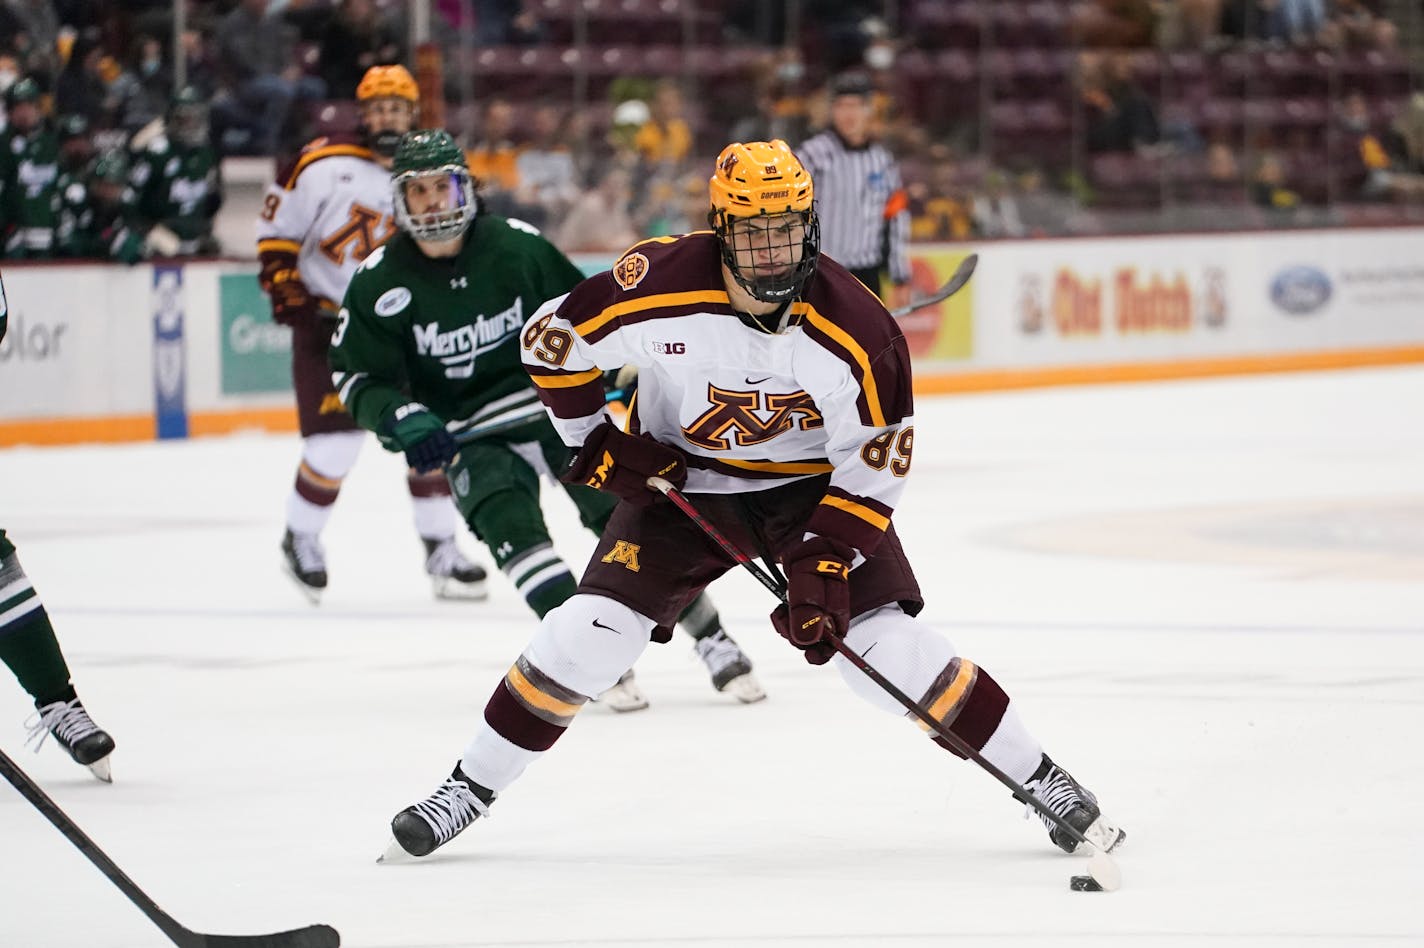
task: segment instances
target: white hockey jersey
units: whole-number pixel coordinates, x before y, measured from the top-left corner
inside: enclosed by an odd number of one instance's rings
[[[266,191],[257,226],[259,258],[276,253],[294,254],[302,281],[312,294],[326,299],[333,311],[338,305],[355,270],[369,253],[395,232],[390,172],[379,165],[370,149],[350,138],[319,138],[307,145],[289,168],[283,170]]]
[[[564,442],[577,447],[605,417],[601,371],[630,364],[639,366],[639,385],[629,426],[689,455],[688,492],[731,493],[765,489],[812,476],[829,476],[826,492],[810,523],[811,532],[832,536],[866,553],[879,544],[903,489],[913,450],[913,410],[908,349],[902,335],[877,298],[835,262],[824,257],[803,299],[790,305],[791,326],[773,335],[737,317],[721,281],[719,244],[711,233],[646,241],[627,252],[610,271],[589,278],[564,297],[549,301],[530,318],[523,336],[523,360]]]

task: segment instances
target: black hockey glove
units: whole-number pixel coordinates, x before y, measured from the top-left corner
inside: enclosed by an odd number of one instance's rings
[[[680,488],[687,478],[686,460],[682,453],[649,437],[635,436],[622,431],[609,420],[592,431],[584,444],[575,454],[561,478],[565,483],[582,484],[610,492],[635,505],[645,506],[661,499],[661,495],[647,485],[648,478],[658,475]]]
[[[403,451],[409,466],[419,473],[424,474],[443,469],[458,456],[458,444],[440,419],[420,403],[411,402],[396,409],[383,424],[381,434],[383,443],[388,449]]]
[[[850,613],[849,571],[855,553],[842,543],[825,537],[813,537],[797,544],[786,551],[782,558],[788,580],[787,603],[780,606],[770,615],[777,632],[804,652],[807,662],[817,665],[826,664],[837,652],[829,640],[830,635],[844,636],[848,629]]]

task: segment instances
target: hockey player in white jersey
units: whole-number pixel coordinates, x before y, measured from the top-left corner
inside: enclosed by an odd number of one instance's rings
[[[419,97],[417,83],[402,65],[369,68],[357,89],[362,125],[357,135],[321,137],[309,143],[266,191],[258,223],[260,283],[270,298],[274,320],[293,329],[293,377],[304,449],[286,508],[286,531],[281,544],[285,567],[315,604],[328,583],[321,536],[343,483],[367,437],[345,409],[332,386],[327,355],[341,297],[360,262],[395,231],[389,170],[400,138],[414,127]],[[438,472],[423,474],[410,470],[407,476],[416,529],[424,548],[425,566],[436,595],[443,598],[485,598],[486,573],[462,554],[454,541],[459,520],[446,479]]]
[[[574,596],[545,616],[537,633],[489,698],[481,725],[452,773],[430,797],[398,813],[391,824],[397,851],[424,857],[465,829],[561,737],[590,697],[611,686],[652,641],[664,641],[679,609],[736,563],[681,511],[647,486],[654,474],[684,488],[703,517],[741,550],[781,562],[787,577],[786,604],[772,612],[772,625],[814,665],[832,664],[852,691],[873,706],[904,717],[906,709],[836,651],[831,635],[862,656],[961,742],[974,749],[1102,850],[1117,846],[1124,834],[1103,815],[1095,796],[1047,756],[1000,683],[917,617],[924,600],[891,521],[911,468],[914,440],[911,370],[906,340],[879,300],[842,266],[821,254],[811,178],[783,141],[733,144],[722,152],[710,182],[712,230],[644,242],[626,252],[610,271],[591,277],[534,313],[523,333],[524,362],[563,441],[577,451],[564,477],[621,497]],[[601,372],[627,364],[640,367],[640,385],[627,432],[612,423],[604,404]],[[1072,853],[1078,839],[1046,820],[1052,843]],[[953,751],[953,743],[931,733],[936,744]]]

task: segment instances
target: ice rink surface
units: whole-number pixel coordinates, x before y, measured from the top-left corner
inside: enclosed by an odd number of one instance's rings
[[[112,787],[97,783],[53,746],[22,753],[26,698],[13,683],[0,688],[0,743],[169,913],[201,932],[256,933],[327,921],[355,948],[509,946],[1356,945],[1424,944],[1424,823],[1419,814],[1424,765],[1424,369],[1413,368],[921,399],[912,479],[896,520],[929,599],[924,616],[1003,683],[1050,754],[1090,786],[1128,833],[1118,894],[1069,892],[1083,860],[1059,853],[996,782],[930,744],[914,726],[860,704],[831,669],[809,667],[769,629],[769,594],[739,573],[712,587],[730,629],[754,658],[770,699],[742,707],[713,692],[686,636],[650,649],[638,667],[651,709],[623,717],[590,705],[561,743],[495,804],[494,813],[425,863],[378,867],[391,815],[435,788],[461,753],[487,697],[532,631],[533,620],[500,576],[488,604],[434,602],[423,575],[399,461],[368,443],[326,533],[332,584],[320,608],[309,607],[277,566],[283,504],[298,454],[297,437],[253,435],[145,445],[0,451],[0,518],[52,614],[86,705],[117,740]],[[22,798],[0,783],[0,944],[8,948],[139,948],[168,942]],[[592,546],[561,496],[550,508],[558,546],[580,567]]]

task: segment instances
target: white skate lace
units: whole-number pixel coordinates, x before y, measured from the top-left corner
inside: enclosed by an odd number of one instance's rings
[[[292,538],[292,548],[293,554],[301,571],[306,573],[325,572],[324,553],[316,535],[293,533]]]
[[[475,564],[464,558],[453,537],[441,541],[432,549],[427,559],[426,570],[429,575],[439,577],[450,577],[458,571],[463,572],[475,569]]]
[[[1059,817],[1064,817],[1078,804],[1096,802],[1091,794],[1079,787],[1064,772],[1054,765],[1042,780],[1029,782],[1026,788]],[[1057,825],[1036,810],[1030,804],[1025,804],[1025,819],[1031,814],[1037,816],[1049,830],[1058,829]]]
[[[723,630],[715,633],[694,642],[694,649],[704,662],[712,674],[716,674],[734,662],[745,659],[744,654],[736,643],[728,638]]]
[[[26,745],[32,744],[37,754],[46,739],[51,733],[62,743],[69,747],[99,730],[77,698],[67,702],[54,702],[39,709],[23,724],[28,730]]]
[[[443,844],[472,822],[478,816],[489,818],[489,807],[462,782],[451,776],[426,800],[414,805],[413,810],[424,819],[436,833],[437,844]]]

